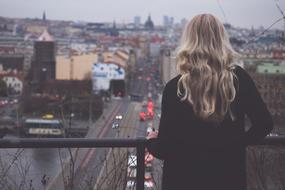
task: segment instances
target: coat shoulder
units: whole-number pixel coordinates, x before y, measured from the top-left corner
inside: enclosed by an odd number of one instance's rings
[[[177,76],[173,78],[169,81],[167,83],[165,86],[165,90],[173,90],[177,89],[177,84],[181,76],[182,75],[177,75]]]

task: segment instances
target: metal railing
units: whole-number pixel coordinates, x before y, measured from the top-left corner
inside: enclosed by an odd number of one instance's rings
[[[144,190],[144,178],[145,168],[144,163],[145,155],[146,139],[141,137],[142,138],[135,138],[133,139],[129,138],[125,139],[121,138],[104,138],[100,139],[88,138],[14,138],[0,139],[0,148],[4,149],[5,148],[96,148],[100,148],[106,147],[104,148],[112,147],[123,148],[132,147],[136,148],[137,152],[137,174],[136,178],[137,182],[136,187],[137,190]],[[267,145],[280,146],[285,145],[285,136],[271,136],[267,137],[260,142],[252,145]]]
[[[129,138],[125,139],[115,138],[117,139],[111,138],[96,139],[92,138],[14,138],[0,139],[0,148],[59,148],[111,148],[109,147],[118,148],[125,148],[132,147],[136,148],[137,152],[137,163],[136,190],[144,190],[144,183],[145,165],[144,167],[145,151],[146,139],[141,137],[133,139]]]

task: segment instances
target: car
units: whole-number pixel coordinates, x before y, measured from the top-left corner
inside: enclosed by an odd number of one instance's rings
[[[152,189],[154,187],[154,183],[152,179],[147,179],[149,180],[145,180],[144,185],[145,189]]]
[[[145,163],[146,165],[154,160],[154,156],[148,152],[146,153],[145,154]]]
[[[152,173],[149,171],[145,171],[145,180],[149,180],[152,179]]]
[[[52,114],[46,114],[42,116],[42,119],[53,119],[54,117],[54,115]]]
[[[115,118],[117,120],[122,120],[123,116],[121,115],[116,115]]]
[[[132,154],[131,153],[128,157],[128,167],[136,167],[137,165],[137,156]]]
[[[137,172],[136,168],[130,167],[128,167],[127,170],[127,176],[129,179],[133,178],[131,179],[135,179],[137,174]]]
[[[6,106],[6,104],[10,103],[7,101],[9,100],[0,100],[0,106],[3,107],[1,106]]]
[[[266,136],[279,136],[279,134],[277,133],[272,132],[274,133],[270,133]]]
[[[144,185],[145,189],[149,190],[154,188],[154,183],[152,179],[147,179],[149,180],[145,180]],[[126,186],[126,190],[132,190],[136,188],[136,181],[134,180],[128,180]]]
[[[131,101],[135,101],[139,102],[143,101],[143,97],[144,98],[142,94],[136,93],[130,93],[130,97]]]
[[[119,124],[117,123],[113,123],[112,125],[112,129],[116,129],[119,128]]]
[[[145,112],[140,112],[139,117],[140,117],[140,121],[145,121],[146,120],[146,116]]]
[[[149,133],[153,132],[153,128],[152,127],[148,127],[147,130],[147,134],[149,134]]]
[[[142,106],[145,107],[146,107],[148,102],[145,100],[142,102]]]
[[[14,99],[10,101],[11,104],[15,104],[19,103],[18,99]]]
[[[136,185],[136,181],[134,180],[128,180],[126,186],[126,190],[131,190],[135,189]]]

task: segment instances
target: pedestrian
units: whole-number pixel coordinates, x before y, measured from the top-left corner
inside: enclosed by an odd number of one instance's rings
[[[162,108],[158,135],[151,135],[147,143],[147,147],[150,153],[164,161],[162,183],[162,190],[246,190],[246,146],[260,141],[272,130],[273,126],[272,118],[253,81],[246,71],[235,63],[239,56],[231,46],[223,24],[214,16],[210,14],[201,14],[196,16],[186,25],[181,39],[181,43],[176,55],[178,76],[169,81],[164,88],[162,100]],[[245,131],[245,114],[252,124],[249,130]]]
[[[45,188],[48,182],[49,179],[50,178],[45,175],[47,174],[44,174],[41,180],[41,182],[44,187]]]

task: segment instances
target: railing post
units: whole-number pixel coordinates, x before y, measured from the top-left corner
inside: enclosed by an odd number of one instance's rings
[[[137,181],[136,190],[144,190],[144,184],[145,166],[145,162],[144,164],[145,158],[145,139],[141,138],[138,140],[137,149],[137,174],[136,179]]]

